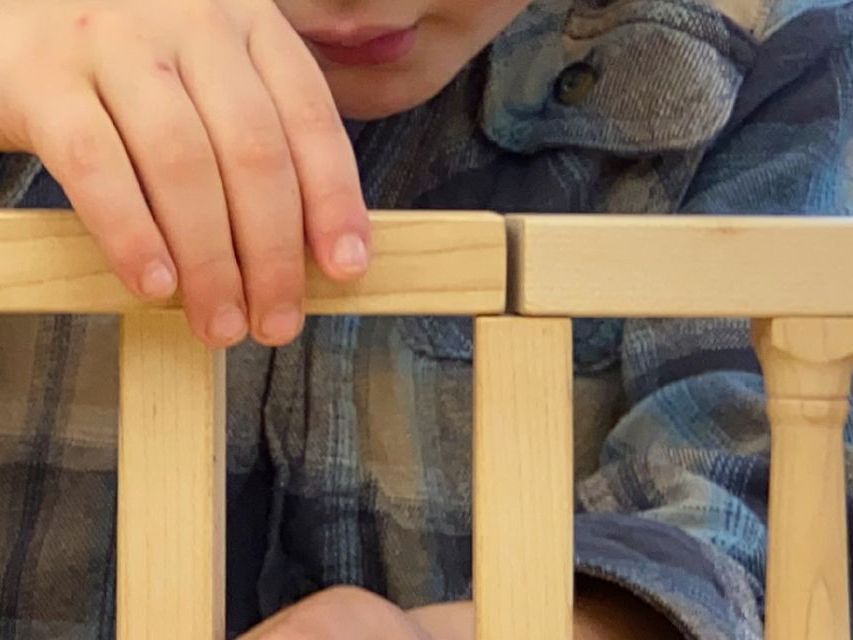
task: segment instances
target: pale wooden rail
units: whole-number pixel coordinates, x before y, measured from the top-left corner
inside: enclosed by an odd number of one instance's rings
[[[586,216],[510,216],[510,245],[503,220],[494,214],[466,212],[374,213],[375,260],[369,276],[354,286],[331,285],[309,266],[307,311],[312,314],[440,314],[477,316],[475,347],[475,594],[479,640],[565,640],[571,636],[572,587],[571,330],[568,319],[583,316],[735,316],[755,318],[755,341],[767,381],[773,441],[766,638],[773,640],[849,640],[842,434],[853,363],[853,296],[849,281],[853,259],[853,224],[843,219]],[[192,339],[176,300],[158,309],[139,304],[120,287],[78,221],[68,212],[0,212],[0,313],[121,313],[121,428],[119,461],[118,634],[121,640],[157,638],[219,639],[223,634],[224,385],[222,353],[209,353]],[[555,318],[485,317],[504,313],[508,280],[511,285],[510,310],[522,316],[551,316]]]
[[[530,215],[509,217],[513,264],[513,309],[530,316],[569,315],[575,317],[617,316],[654,317],[734,317],[853,316],[853,288],[849,287],[853,266],[853,218],[822,218],[703,216]]]
[[[377,212],[373,214],[373,258],[370,273],[356,284],[340,285],[323,278],[313,264],[308,264],[306,312],[313,315],[356,314],[463,314],[499,313],[504,310],[506,245],[504,223],[495,213],[439,212],[429,214],[410,212]],[[0,308],[3,312],[118,313],[147,308],[124,289],[77,218],[67,212],[31,211],[8,211],[0,214]],[[180,302],[176,299],[163,306],[177,309]]]

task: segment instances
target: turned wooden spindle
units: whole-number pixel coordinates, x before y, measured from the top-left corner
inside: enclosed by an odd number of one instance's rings
[[[853,319],[796,318],[755,321],[753,325],[754,339],[764,374],[771,431],[771,457],[766,592],[765,638],[769,640],[846,640],[850,638],[848,595],[847,538],[843,429],[849,410],[848,398],[853,367]]]

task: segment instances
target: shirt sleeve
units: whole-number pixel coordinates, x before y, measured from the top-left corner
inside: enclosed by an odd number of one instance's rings
[[[687,636],[706,639],[761,639],[763,614],[769,443],[764,396],[758,363],[750,345],[748,320],[672,320],[638,319],[626,322],[623,346],[623,378],[630,409],[605,442],[599,472],[578,487],[576,555],[577,571],[619,583],[668,616]],[[763,44],[728,128],[705,157],[680,209],[685,213],[840,215],[853,214],[853,49],[850,5],[803,16]],[[845,435],[850,443],[851,424]]]

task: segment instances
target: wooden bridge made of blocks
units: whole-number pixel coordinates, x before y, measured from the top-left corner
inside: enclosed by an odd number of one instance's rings
[[[482,212],[374,212],[374,257],[369,275],[357,283],[343,286],[326,280],[309,264],[307,313],[475,316],[474,573],[478,640],[565,640],[572,635],[572,317],[752,317],[755,343],[764,371],[772,433],[766,631],[769,640],[849,640],[845,487],[842,429],[847,416],[853,353],[853,218],[572,215],[499,215]],[[0,313],[121,313],[117,633],[119,640],[224,639],[225,366],[223,353],[208,351],[190,335],[177,299],[160,306],[142,305],[123,289],[81,224],[70,211],[0,211]],[[509,511],[520,514],[508,528],[504,517]]]

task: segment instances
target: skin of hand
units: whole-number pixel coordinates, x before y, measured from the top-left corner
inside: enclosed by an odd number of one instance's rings
[[[328,589],[311,596],[281,611],[244,635],[240,636],[239,640],[437,640],[411,616],[388,601],[372,593],[355,587],[342,586]]]
[[[179,288],[190,326],[210,346],[229,346],[243,339],[249,331],[261,344],[283,344],[295,338],[303,323],[305,240],[320,268],[332,279],[347,280],[361,276],[368,266],[369,224],[352,149],[326,80],[309,49],[270,0],[4,0],[0,20],[0,80],[4,89],[0,109],[0,150],[35,153],[60,184],[122,282],[142,299],[168,298]]]
[[[473,602],[466,601],[438,604],[405,611],[376,595],[356,587],[335,587],[319,593],[283,610],[240,638],[246,640],[475,640],[475,616]],[[682,636],[666,618],[625,590],[604,582],[585,579],[574,604],[574,640],[682,640]]]

